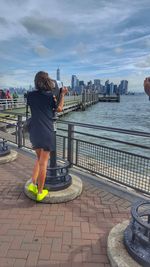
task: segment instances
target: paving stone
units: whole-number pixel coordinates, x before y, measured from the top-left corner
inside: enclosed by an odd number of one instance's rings
[[[115,224],[130,217],[130,202],[101,189],[88,182],[84,182],[84,187],[82,195],[76,199],[67,203],[55,204],[50,204],[36,203],[25,196],[23,192],[24,185],[30,178],[34,161],[31,158],[19,152],[16,161],[0,165],[0,266],[33,267],[44,267],[48,266],[55,267],[110,267],[106,252],[107,248],[107,237],[110,230]]]

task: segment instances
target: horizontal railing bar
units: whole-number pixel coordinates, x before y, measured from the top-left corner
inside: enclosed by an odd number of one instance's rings
[[[8,124],[8,122],[2,120],[8,120],[17,122],[17,118],[16,120],[8,117],[3,117],[5,118],[0,118],[0,122],[2,122]]]
[[[129,185],[126,183],[122,181],[119,181],[109,176],[104,174],[105,173],[100,173],[96,171],[94,171],[95,175],[96,174],[100,176],[102,176],[108,179],[109,180],[111,180],[118,184],[119,183],[120,183],[125,186],[127,187],[127,186],[134,189],[138,190],[142,193],[145,193],[150,195],[150,193],[141,188],[133,186],[132,184],[130,185]],[[91,169],[81,166],[83,165],[78,164],[74,164],[76,163],[72,164],[80,168],[84,168],[86,170],[92,173],[93,173],[93,172]]]
[[[74,131],[74,133],[80,134],[85,136],[92,137],[96,138],[110,141],[124,144],[129,145],[136,146],[134,147],[139,147],[145,149],[149,149],[150,151],[150,147],[138,144],[137,144],[130,142],[122,141],[114,138],[113,140],[113,138],[109,138],[101,136],[90,134],[84,132]],[[57,130],[68,132],[68,131],[67,129],[57,128]]]
[[[127,145],[131,145],[136,147],[140,147],[141,148],[150,150],[150,147],[138,144],[137,144],[130,142],[123,141],[115,139],[105,137],[101,136],[99,136],[91,134],[83,133],[85,132],[74,131],[74,133],[80,134],[85,136],[92,137],[96,138],[110,141],[118,143],[126,144]],[[67,132],[69,130],[57,128],[58,130]]]
[[[66,138],[67,140],[68,136],[64,136],[59,134],[55,134],[60,137],[65,138]]]
[[[60,120],[59,119],[58,123],[70,124],[73,125],[83,127],[95,129],[109,131],[122,133],[127,134],[141,136],[146,137],[150,137],[150,133],[146,132],[137,131],[133,130],[127,130],[119,128],[108,127],[96,125],[87,124],[75,122]]]
[[[119,140],[105,137],[101,136],[94,135],[81,132],[75,131],[73,132],[76,133],[87,136],[101,139],[110,141],[120,143],[134,146],[147,149],[150,149],[150,147],[142,145],[129,142]]]
[[[99,147],[100,147],[111,150],[123,153],[130,155],[134,155],[134,156],[150,160],[150,157],[147,157],[142,155],[138,155],[134,153],[129,152],[122,150],[121,150],[114,148],[108,147],[100,144],[96,144],[91,142],[86,141],[75,138],[72,138],[72,140],[77,141],[88,144],[93,145]]]
[[[62,129],[57,127],[57,130],[64,131],[64,132],[68,132],[68,129]]]

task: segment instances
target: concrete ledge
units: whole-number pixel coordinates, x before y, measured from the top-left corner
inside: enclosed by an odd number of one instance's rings
[[[118,224],[114,227],[112,229],[109,234],[107,242],[107,254],[110,261],[112,267],[140,267],[142,266],[135,261],[134,261],[128,253],[123,243],[123,235],[124,231],[128,225],[129,223],[129,221],[125,221],[123,222],[124,223]]]
[[[10,154],[2,157],[0,157],[0,164],[2,164],[7,163],[13,161],[17,158],[18,154],[15,150],[10,150]]]
[[[53,191],[49,192],[48,196],[41,202],[45,203],[60,203],[70,201],[74,199],[79,196],[82,192],[82,189],[83,187],[81,179],[74,175],[72,175],[72,182],[71,186],[70,186],[66,189],[58,191]],[[27,187],[31,180],[28,180],[26,184],[25,183],[24,191],[26,195],[26,196],[35,201],[36,201],[36,196],[27,190]]]

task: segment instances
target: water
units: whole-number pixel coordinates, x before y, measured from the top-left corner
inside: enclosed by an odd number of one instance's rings
[[[62,119],[69,121],[76,122],[85,123],[93,125],[97,125],[124,129],[129,130],[135,130],[145,132],[150,132],[150,102],[148,98],[144,93],[140,95],[131,95],[121,96],[121,100],[120,103],[114,102],[100,102],[92,106],[87,108],[86,111],[81,111],[73,112],[67,115]],[[100,131],[89,129],[88,128],[88,133],[89,133],[107,137],[109,138],[113,138],[129,142],[132,142],[149,146],[149,138],[141,137],[137,137],[115,133],[109,132]],[[140,154],[140,149],[122,144],[117,144],[117,148],[136,153],[139,152]],[[104,145],[108,145],[108,141],[97,141]],[[79,130],[83,132],[87,131],[85,129],[78,127],[78,131]],[[149,151],[145,151],[144,155],[150,156]],[[116,146],[116,143],[112,142],[110,146]],[[91,137],[89,141],[92,141]]]
[[[65,120],[88,123],[89,124],[94,124],[104,126],[120,128],[150,132],[150,101],[149,101],[147,96],[143,94],[141,95],[130,95],[122,96],[121,99],[120,103],[106,102],[101,102],[86,109],[85,113],[84,111],[73,112],[65,116]]]

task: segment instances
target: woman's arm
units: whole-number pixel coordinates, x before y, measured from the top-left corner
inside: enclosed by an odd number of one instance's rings
[[[66,93],[67,95],[68,91],[67,87],[63,87],[62,90],[60,97],[60,100],[59,105],[57,109],[57,112],[62,112],[64,104],[64,97]]]

